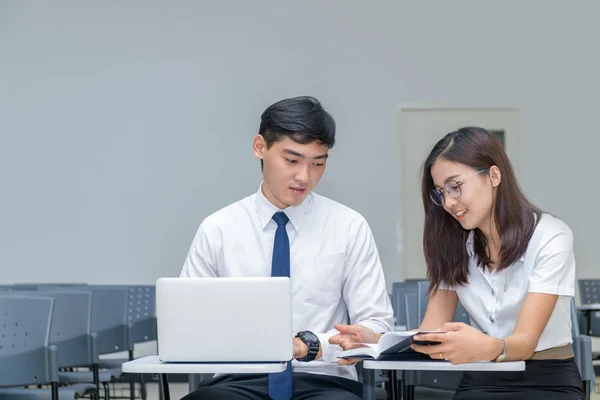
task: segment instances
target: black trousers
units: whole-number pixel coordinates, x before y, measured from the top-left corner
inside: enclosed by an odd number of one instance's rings
[[[482,399],[499,400],[525,400],[529,399],[542,400],[581,400],[585,399],[582,380],[576,364],[573,358],[561,360],[532,360],[526,361],[526,371],[510,372],[465,372],[455,395],[454,400],[478,400]]]
[[[268,393],[268,376],[264,374],[258,375],[235,374],[219,376],[210,380],[202,381],[197,390],[185,396],[182,400],[219,400],[223,399],[240,400],[270,400]],[[293,400],[362,400],[362,384],[356,381],[344,378],[326,375],[321,375],[305,373],[293,373]]]

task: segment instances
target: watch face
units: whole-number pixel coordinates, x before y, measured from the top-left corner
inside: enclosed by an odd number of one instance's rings
[[[303,334],[305,337],[307,339],[311,341],[318,341],[318,337],[313,333],[308,331],[303,332]]]

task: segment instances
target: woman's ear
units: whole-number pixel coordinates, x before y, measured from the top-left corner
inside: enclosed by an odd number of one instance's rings
[[[495,164],[494,166],[490,167],[489,174],[492,185],[492,187],[497,187],[500,185],[501,181],[501,173],[499,169]]]

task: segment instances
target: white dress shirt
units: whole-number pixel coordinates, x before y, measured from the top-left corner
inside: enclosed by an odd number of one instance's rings
[[[570,304],[575,294],[575,261],[573,249],[573,234],[569,227],[562,221],[548,214],[543,214],[530,240],[525,254],[516,262],[506,270],[489,272],[488,268],[481,269],[477,264],[473,246],[473,230],[469,235],[466,246],[469,257],[469,284],[451,288],[456,291],[459,299],[469,314],[472,325],[492,337],[503,338],[510,336],[514,329],[526,295],[532,292],[558,295],[558,300],[549,320],[541,335],[535,350],[537,351],[572,343]]]
[[[390,331],[393,325],[393,314],[377,249],[370,229],[365,219],[356,211],[320,195],[310,193],[300,205],[287,208],[283,210],[290,219],[286,227],[290,243],[290,273],[293,297],[293,332],[308,330],[319,336],[323,356],[321,361],[307,362],[293,361],[292,365],[295,371],[334,375],[357,380],[356,369],[352,366],[337,366],[337,355],[342,349],[337,345],[329,345],[328,338],[338,332],[333,329],[333,323],[362,324],[380,333]],[[259,186],[258,192],[222,209],[207,217],[201,224],[193,241],[181,273],[181,277],[270,277],[275,230],[277,226],[272,217],[279,209],[266,199]]]

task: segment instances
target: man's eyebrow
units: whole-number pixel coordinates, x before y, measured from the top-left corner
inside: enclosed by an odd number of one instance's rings
[[[283,149],[283,152],[302,158],[306,158],[305,157],[303,154],[297,152],[290,149]]]
[[[283,149],[283,152],[292,155],[305,159],[306,157],[302,154],[290,149]],[[322,154],[324,155],[320,155],[313,158],[315,160],[320,159],[324,159],[328,158],[328,154]]]

